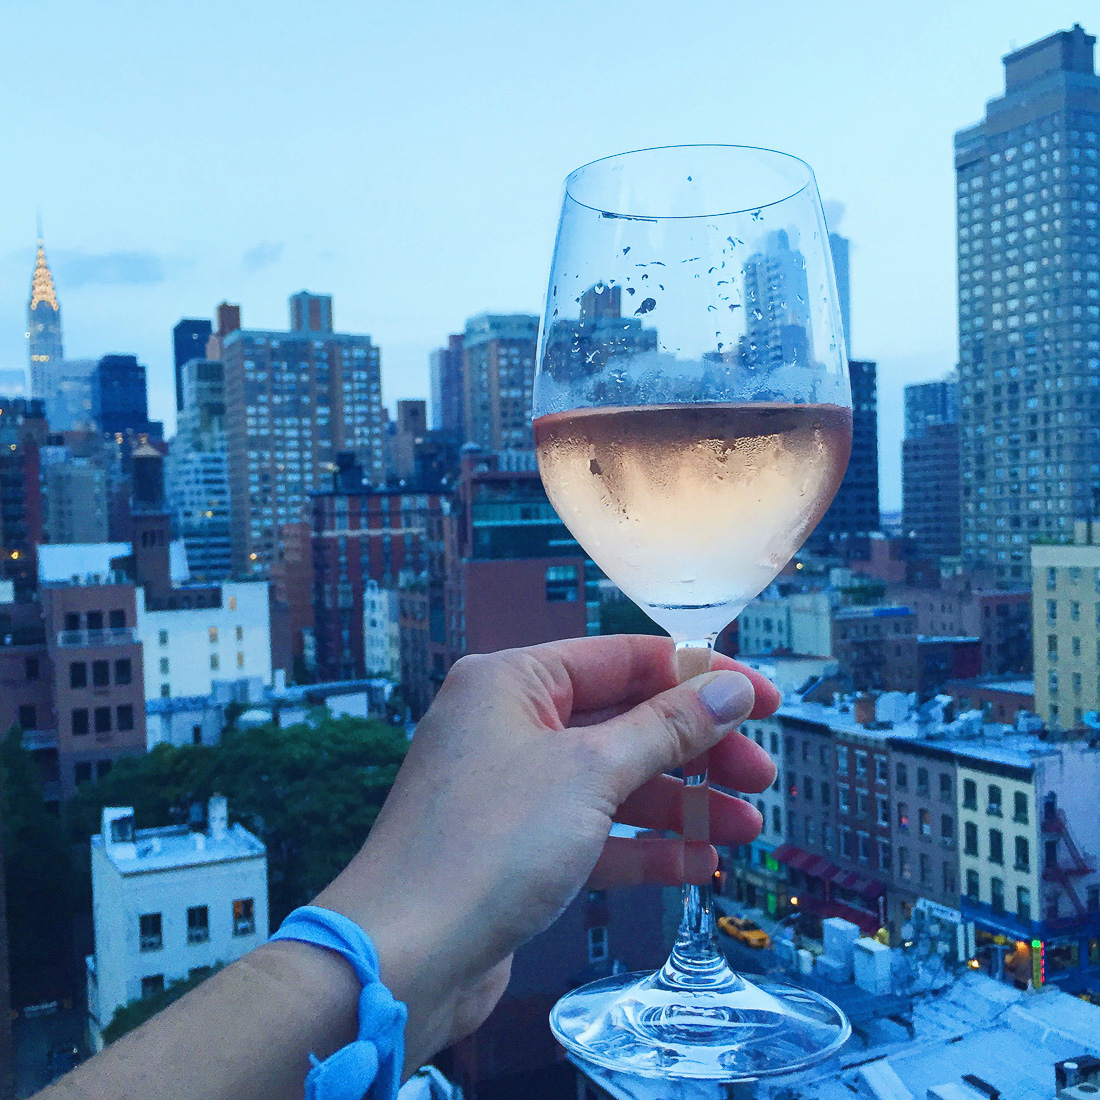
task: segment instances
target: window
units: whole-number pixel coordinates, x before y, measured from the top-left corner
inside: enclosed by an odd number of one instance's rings
[[[838,832],[840,847],[840,855],[851,858],[853,854],[852,847],[852,836],[851,829],[846,826],[840,826]]]
[[[977,825],[971,821],[964,823],[964,854],[972,856],[978,856],[978,834]]]
[[[132,681],[132,665],[129,657],[115,660],[115,683],[119,685],[129,685]]]
[[[850,790],[846,787],[838,787],[838,805],[840,813],[847,814],[850,812]]]
[[[875,756],[875,780],[876,784],[885,785],[888,780],[888,765],[885,757]]]
[[[861,862],[870,862],[871,858],[871,839],[869,834],[861,831],[858,835],[858,857]]]
[[[112,629],[124,629],[126,626],[126,617],[124,609],[113,609],[109,611],[108,618],[109,627]]]
[[[250,935],[255,931],[253,898],[233,900],[233,934],[237,936]]]
[[[578,598],[578,570],[576,565],[565,566],[560,565],[546,567],[546,602],[576,602]]]
[[[133,706],[128,704],[118,706],[116,710],[116,728],[120,731],[129,731],[134,729],[134,721]]]
[[[92,780],[92,763],[86,762],[77,762],[74,767],[74,781],[76,785]]]
[[[927,767],[918,767],[917,772],[916,788],[918,795],[928,796],[929,792],[929,775]]]
[[[104,623],[103,615],[103,611],[87,611],[87,627],[89,631],[102,631]]]
[[[139,945],[142,952],[158,950],[162,949],[162,919],[160,913],[152,913],[139,916]]]
[[[1086,905],[1089,912],[1100,912],[1100,886],[1087,886],[1086,895]]]
[[[171,689],[169,683],[162,683],[160,686],[160,696],[163,698],[171,698]]]
[[[78,613],[70,612],[65,614],[64,625],[65,631],[76,631],[80,629],[80,617]]]
[[[896,764],[895,775],[895,784],[900,789],[907,789],[908,781],[907,765],[900,762]]]
[[[1014,793],[1014,810],[1013,819],[1016,823],[1027,824],[1029,820],[1029,815],[1028,798],[1025,792],[1018,791]]]
[[[772,822],[774,831],[778,835],[782,835],[782,816],[781,809],[776,806],[772,806]]]
[[[977,789],[976,782],[971,779],[965,779],[963,785],[963,808],[977,810]]]
[[[1005,907],[1004,884],[1003,879],[993,876],[990,881],[991,889],[991,903],[992,907],[995,912],[1003,912]]]
[[[141,998],[146,999],[155,996],[164,991],[164,975],[162,974],[141,977]]]
[[[1017,888],[1017,914],[1020,920],[1028,922],[1031,918],[1031,909],[1030,890],[1026,887],[1021,886]]]
[[[856,815],[861,818],[867,817],[869,813],[869,796],[867,791],[861,790],[856,790]]]
[[[807,844],[812,845],[815,843],[815,820],[811,817],[807,816],[805,819],[805,840]]]
[[[919,830],[922,836],[931,836],[932,832],[930,812],[926,808],[921,808],[918,813]]]
[[[229,597],[228,606],[230,611],[236,610],[237,606],[237,598],[234,596]]]
[[[105,706],[94,708],[94,729],[97,734],[111,731],[111,711],[110,707]]]
[[[217,627],[210,627],[208,630],[209,643],[213,644],[217,643],[219,638],[219,632]]]
[[[169,675],[169,660],[166,656],[159,659],[159,670],[161,675]]]
[[[920,884],[927,885],[931,877],[929,856],[922,851],[918,856],[918,876]]]
[[[804,741],[801,746],[801,756],[803,762],[808,762],[810,755],[810,747],[809,742]]]
[[[956,894],[956,882],[955,869],[953,864],[945,861],[942,865],[942,884],[943,892],[949,896]]]
[[[854,755],[855,759],[855,764],[856,776],[860,778],[867,776],[867,751],[857,750]]]
[[[1014,841],[1015,851],[1015,861],[1014,866],[1016,870],[1027,871],[1030,869],[1030,863],[1029,842],[1027,838],[1021,836],[1017,836]]]
[[[902,880],[906,881],[910,881],[912,877],[912,873],[909,850],[904,847],[899,847],[898,853],[899,859],[899,875]]]
[[[69,668],[70,689],[81,689],[87,686],[87,665],[83,662],[71,662]]]
[[[949,847],[953,846],[954,836],[953,819],[951,815],[945,814],[941,816],[941,841],[945,847]]]
[[[1047,621],[1052,624],[1057,623],[1057,601],[1053,599],[1047,600]]]
[[[813,779],[809,776],[805,776],[803,780],[803,796],[807,802],[813,802]]]
[[[158,644],[161,646],[167,646],[168,644],[169,636],[168,631],[163,629],[158,631]]]
[[[949,802],[953,801],[953,793],[951,777],[948,773],[941,773],[939,776],[939,786],[940,800],[944,802]]]
[[[825,805],[829,805],[831,801],[830,785],[821,781],[820,787],[821,802]]]
[[[243,626],[238,625],[235,632],[236,634],[236,638],[239,642],[243,640],[244,633]]]
[[[194,725],[192,729],[192,743],[196,745],[202,744],[202,729],[201,725]]]
[[[89,712],[87,708],[74,708],[71,712],[71,731],[73,735],[84,735],[88,734],[90,729],[89,720]]]
[[[238,669],[243,669],[245,666],[245,655],[242,651],[238,651],[236,658],[236,664]]]
[[[25,704],[18,707],[18,724],[22,730],[33,730],[37,728],[37,721],[36,706]]]
[[[206,905],[187,908],[187,943],[203,943],[209,939],[208,912]]]
[[[587,929],[588,958],[590,963],[602,962],[608,958],[607,930],[604,925]]]
[[[966,871],[966,896],[971,900],[976,902],[980,900],[980,880],[978,872],[972,868]]]
[[[892,868],[892,855],[890,842],[886,840],[878,840],[878,847],[879,856],[878,867],[879,870],[889,872]]]
[[[848,771],[848,763],[847,748],[844,746],[837,746],[836,751],[837,768],[839,773],[844,776]]]
[[[879,826],[889,827],[889,818],[889,802],[886,796],[880,795],[876,797],[877,811],[876,819]]]
[[[220,659],[218,654],[215,653],[210,655],[210,667],[212,671],[217,671],[220,667]]]
[[[988,795],[987,814],[995,816],[1001,816],[1002,792],[1000,786],[991,784],[988,788]]]
[[[92,682],[94,687],[104,687],[109,686],[110,679],[109,674],[109,661],[105,660],[97,660],[92,662]]]
[[[39,679],[40,671],[40,665],[38,657],[26,657],[24,660],[24,676],[26,680],[31,681]]]
[[[899,830],[907,830],[909,825],[909,817],[908,804],[900,801],[897,805],[897,822]]]
[[[113,761],[109,760],[99,760],[97,767],[97,777],[102,778],[109,774],[111,770]]]
[[[1003,836],[1000,830],[992,829],[989,832],[989,860],[994,863],[999,864],[1003,864],[1004,860],[1003,847]]]

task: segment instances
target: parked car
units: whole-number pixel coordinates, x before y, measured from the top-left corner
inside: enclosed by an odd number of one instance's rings
[[[772,944],[771,938],[767,932],[754,922],[746,918],[727,916],[718,918],[718,926],[720,930],[734,939],[752,948],[761,950],[770,948]]]

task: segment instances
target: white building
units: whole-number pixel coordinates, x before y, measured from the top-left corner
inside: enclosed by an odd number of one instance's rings
[[[836,596],[829,592],[804,592],[781,596],[764,594],[749,604],[738,617],[738,649],[745,654],[764,655],[776,652],[822,656],[832,656],[831,617]]]
[[[209,825],[206,833],[192,832],[185,825],[134,831],[132,808],[106,807],[102,814],[102,833],[91,838],[91,849],[95,954],[86,958],[90,1038],[97,1049],[102,1046],[101,1034],[121,1005],[156,994],[172,982],[208,972],[217,965],[232,962],[266,941],[268,934],[267,863],[265,846],[239,824],[228,827],[226,799],[216,796],[209,801]]]
[[[399,614],[399,593],[395,590],[381,588],[375,580],[367,583],[364,593],[364,649],[366,670],[370,676],[382,676],[399,681],[401,674],[401,660]]]
[[[150,611],[146,609],[143,589],[137,589],[137,631],[144,648],[145,699],[210,696],[213,681],[257,677],[266,685],[272,682],[271,640],[268,584],[264,582],[227,582],[220,585],[222,597],[220,607]]]

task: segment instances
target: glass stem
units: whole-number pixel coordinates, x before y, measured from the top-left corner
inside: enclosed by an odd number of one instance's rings
[[[685,885],[683,889],[682,914],[673,950],[661,973],[661,983],[681,989],[738,989],[743,983],[731,970],[719,946],[715,922],[712,885],[708,882],[705,886]],[[708,773],[706,754],[684,764],[683,814],[683,841],[710,842]],[[714,636],[705,640],[676,641],[677,674],[680,682],[710,671]]]

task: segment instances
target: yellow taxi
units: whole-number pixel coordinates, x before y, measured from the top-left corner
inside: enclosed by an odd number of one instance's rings
[[[747,918],[724,916],[719,918],[717,923],[720,930],[734,939],[754,949],[767,949],[771,947],[772,942],[769,934],[752,921]]]

